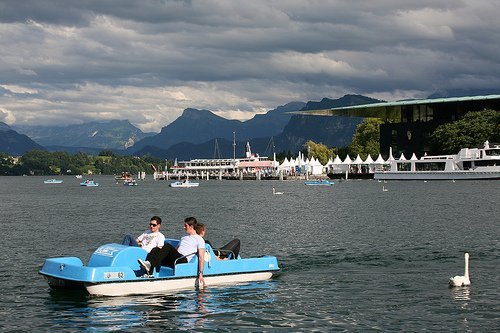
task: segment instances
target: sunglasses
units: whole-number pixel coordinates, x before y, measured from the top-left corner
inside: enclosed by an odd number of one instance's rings
[[[151,224],[150,222],[150,226],[155,227],[159,225],[157,224]]]

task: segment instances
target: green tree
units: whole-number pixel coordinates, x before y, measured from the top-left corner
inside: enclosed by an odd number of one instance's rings
[[[39,150],[32,150],[27,152],[21,157],[21,161],[23,168],[23,173],[29,174],[40,175],[50,175],[54,173],[51,167],[53,166],[52,157],[50,152]]]
[[[460,120],[438,126],[431,136],[431,143],[433,152],[447,154],[456,154],[461,148],[479,146],[487,140],[491,142],[500,142],[500,112],[492,110],[483,110],[485,111],[469,112]]]
[[[352,139],[352,141],[348,148],[348,151],[352,158],[359,154],[365,160],[369,153],[372,157],[376,157],[380,152],[380,125],[384,123],[383,121],[377,118],[365,118],[357,127]]]
[[[327,163],[329,158],[332,157],[332,158],[336,156],[333,151],[334,150],[327,147],[327,146],[321,143],[316,143],[310,140],[304,144],[304,148],[302,152],[309,158],[314,157],[319,160],[320,163],[324,165]]]

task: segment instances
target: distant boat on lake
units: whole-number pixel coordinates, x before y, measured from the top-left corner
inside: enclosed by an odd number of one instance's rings
[[[329,186],[334,185],[334,183],[333,181],[325,180],[314,180],[310,181],[305,181],[304,183],[305,185],[314,186]]]
[[[93,180],[87,180],[85,181],[80,183],[81,186],[85,186],[92,187],[99,186],[99,183],[98,183]]]
[[[63,183],[63,180],[51,179],[47,179],[49,180],[45,180],[44,183],[47,184],[58,184]]]
[[[169,184],[170,187],[181,188],[196,187],[200,186],[198,182],[192,182],[188,180],[183,180],[185,181],[177,181]]]

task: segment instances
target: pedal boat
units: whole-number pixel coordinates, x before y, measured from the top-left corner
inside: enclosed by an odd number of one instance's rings
[[[82,186],[93,187],[99,186],[99,183],[98,183],[93,180],[87,180],[83,182],[80,182],[81,187]]]
[[[329,186],[334,185],[334,183],[333,181],[325,180],[313,180],[309,181],[305,181],[304,183],[305,185],[314,186]]]
[[[188,289],[193,289],[197,287],[198,258],[195,254],[189,263],[176,263],[174,268],[163,266],[154,270],[153,275],[147,275],[138,263],[138,259],[146,260],[147,252],[141,248],[112,243],[103,245],[96,249],[86,266],[78,257],[62,257],[46,259],[43,266],[39,272],[47,281],[50,287],[57,289],[85,289],[90,295],[103,296],[119,296],[141,294],[155,294]],[[264,256],[253,258],[242,258],[238,255],[236,259],[221,260],[217,259],[212,248],[207,243],[205,253],[204,276],[205,284],[209,286],[266,280],[270,278],[280,270],[276,256]],[[175,247],[179,241],[172,239],[165,240]]]

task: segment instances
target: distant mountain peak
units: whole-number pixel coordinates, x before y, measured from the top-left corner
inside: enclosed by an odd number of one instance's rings
[[[0,131],[4,131],[11,130],[10,126],[3,122],[0,122]]]
[[[184,110],[182,114],[178,119],[180,118],[184,118],[188,119],[195,120],[210,118],[220,118],[224,119],[225,118],[219,116],[208,110],[203,109],[203,110],[196,109],[192,108],[188,108]]]

